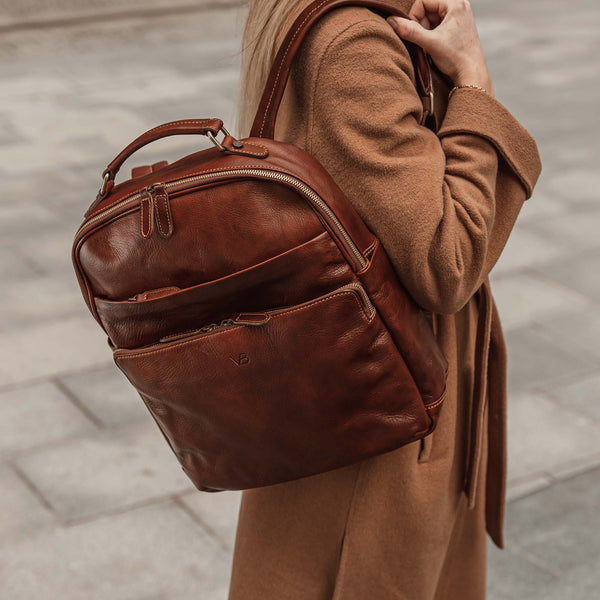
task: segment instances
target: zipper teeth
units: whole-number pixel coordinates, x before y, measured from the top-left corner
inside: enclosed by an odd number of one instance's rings
[[[351,282],[333,290],[324,296],[293,305],[270,309],[262,311],[252,311],[264,314],[273,314],[284,313],[291,310],[295,310],[297,307],[317,302],[328,296],[342,292],[350,288],[356,289],[369,309],[369,320],[375,312],[375,308],[362,284],[355,282]],[[198,335],[203,335],[212,333],[216,330],[237,325],[234,318],[230,317],[222,320],[220,323],[211,324],[178,334],[173,334],[169,336],[163,336],[158,343],[165,343],[191,337]],[[211,329],[204,329],[211,326]]]
[[[372,302],[362,284],[356,282],[352,282],[343,287],[352,287],[358,290],[369,310],[369,318],[371,318],[375,312],[375,308]]]
[[[365,259],[335,214],[323,200],[308,186],[294,177],[279,172],[266,169],[233,169],[231,170],[195,176],[172,181],[164,184],[166,189],[182,184],[216,178],[225,175],[234,175],[249,174],[288,182],[298,189],[327,214],[348,245],[361,267],[366,265]],[[99,213],[80,226],[75,237],[86,228],[101,219],[140,198],[143,193],[139,192],[125,199]]]

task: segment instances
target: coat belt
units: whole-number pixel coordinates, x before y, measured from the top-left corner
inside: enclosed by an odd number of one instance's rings
[[[469,435],[469,444],[466,473],[464,484],[468,499],[468,507],[472,509],[475,505],[478,476],[481,465],[481,460],[483,441],[483,429],[485,418],[485,411],[487,399],[487,373],[492,317],[492,307],[491,292],[489,286],[489,281],[487,277],[478,290],[478,307],[479,313],[477,326],[475,350],[476,361],[474,377],[474,386]],[[490,451],[497,451],[497,448],[490,448]]]

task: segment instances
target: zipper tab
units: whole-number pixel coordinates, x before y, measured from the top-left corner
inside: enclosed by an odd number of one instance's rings
[[[143,237],[147,238],[152,234],[154,221],[153,214],[153,208],[154,200],[150,186],[142,190],[140,198],[140,230]]]
[[[149,186],[142,191],[140,200],[141,206],[141,232],[143,237],[148,238],[152,233],[155,226],[161,236],[167,238],[171,236],[173,232],[173,222],[168,193],[165,184],[157,183]]]
[[[266,313],[240,313],[236,318],[232,320],[232,323],[237,325],[238,324],[255,326],[259,326],[264,324],[270,320],[270,315]]]

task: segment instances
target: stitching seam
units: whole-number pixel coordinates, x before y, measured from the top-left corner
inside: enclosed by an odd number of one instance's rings
[[[436,407],[442,403],[445,399],[446,395],[446,390],[445,390],[441,397],[436,401],[430,404],[425,405],[425,410],[430,410]]]
[[[324,0],[319,4],[313,8],[298,27],[290,40],[282,58],[279,67],[274,83],[271,90],[271,93],[264,112],[259,137],[262,137],[262,135],[265,123],[270,107],[273,96],[287,55],[295,39],[303,27],[305,22],[309,19],[311,15],[329,0]]]
[[[156,127],[148,131],[146,135],[164,128],[173,127],[178,125],[187,124],[191,125],[194,124],[205,124],[216,119],[201,119],[199,120],[184,120],[176,121],[164,124]]]
[[[150,235],[151,227],[151,219],[150,202],[149,198],[143,197],[141,199],[141,209],[140,228],[142,236],[146,238]],[[148,217],[148,222],[149,223],[145,224],[145,217]],[[147,204],[145,208],[145,203]]]

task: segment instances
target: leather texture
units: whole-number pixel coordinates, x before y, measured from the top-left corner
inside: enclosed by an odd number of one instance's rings
[[[132,178],[115,186],[114,177],[126,159],[142,146],[166,135],[197,133],[217,135],[223,126],[219,118],[167,123],[139,137],[119,154],[103,174],[109,184],[89,208],[73,242],[72,259],[80,287],[89,310],[107,334],[115,363],[137,390],[185,472],[199,490],[247,489],[283,482],[345,466],[423,438],[434,430],[445,395],[448,363],[438,346],[427,317],[401,285],[378,238],[369,230],[324,167],[302,148],[269,138],[270,125],[259,135],[237,140],[227,133],[222,143],[168,164],[164,162],[135,170]],[[297,45],[320,14],[349,2],[317,0],[310,20],[302,12],[287,37]],[[270,97],[288,78],[274,75],[283,63],[275,61],[263,97]],[[255,121],[269,124],[276,115],[276,102],[266,114],[262,102]],[[381,8],[398,15],[398,9],[379,2],[353,2]]]

